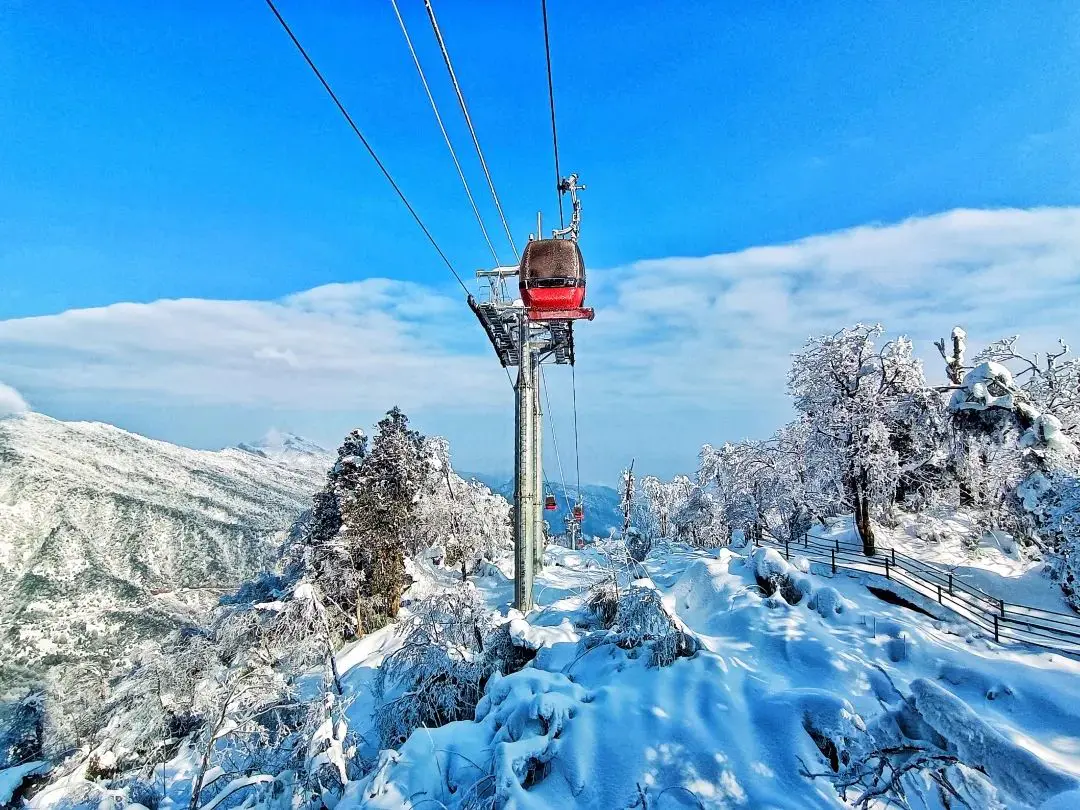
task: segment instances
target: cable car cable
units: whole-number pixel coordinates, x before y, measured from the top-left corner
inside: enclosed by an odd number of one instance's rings
[[[541,0],[542,11],[549,100],[556,181],[556,189],[560,220],[560,230],[565,227],[562,193],[560,189],[562,178],[560,167],[553,83],[548,20],[546,0]],[[542,234],[538,234],[537,238],[542,238]]]
[[[563,498],[566,504],[567,511],[571,511],[571,504],[567,492],[565,475],[556,434],[552,409],[549,389],[546,383],[546,378],[541,364],[540,369],[541,384],[546,399],[549,418],[548,421],[563,488]]]
[[[576,395],[576,365],[571,364],[572,376],[573,425],[574,437],[574,446],[576,470],[576,484],[578,501],[582,502],[580,466],[579,437],[578,432],[578,417]]]
[[[419,60],[396,0],[390,0],[426,94],[445,142],[474,214],[480,227],[485,241],[494,259],[496,266],[502,266],[491,240],[447,131],[423,69]]]
[[[297,49],[303,57],[351,128],[363,145],[436,251],[467,295],[471,293],[449,259],[438,244],[402,191],[359,128],[330,85],[297,38],[274,4],[273,0],[265,0],[270,9]]]
[[[496,208],[513,251],[513,255],[516,261],[519,255],[495,188],[490,172],[485,159],[471,118],[444,40],[438,25],[434,11],[430,0],[425,0],[425,5],[434,33],[439,45],[455,91],[461,109],[468,128]]]

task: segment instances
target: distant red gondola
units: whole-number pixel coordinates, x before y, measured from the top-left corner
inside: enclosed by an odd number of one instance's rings
[[[573,518],[577,521],[582,521],[584,516],[583,507],[580,503],[572,508],[572,514]]]
[[[555,511],[557,507],[556,497],[550,494],[546,496],[544,508],[548,511]]]

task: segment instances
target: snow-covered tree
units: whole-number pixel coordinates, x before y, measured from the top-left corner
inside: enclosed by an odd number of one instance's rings
[[[664,482],[654,476],[646,476],[641,479],[641,491],[646,504],[651,533],[661,538],[670,536],[673,529],[671,519],[674,514],[689,498],[695,486],[687,476],[676,476],[671,482]]]
[[[437,548],[444,550],[446,563],[460,568],[463,580],[481,560],[493,560],[511,550],[510,504],[503,497],[493,493],[478,481],[466,481],[454,472],[450,463],[448,443],[444,439],[435,437],[426,439],[425,445],[428,461],[428,475],[419,493],[415,510],[409,551],[414,554],[424,549]]]
[[[895,442],[903,410],[913,398],[926,389],[921,364],[914,356],[911,343],[905,338],[894,339],[878,349],[875,342],[883,332],[882,326],[855,325],[830,335],[813,338],[794,356],[788,386],[796,408],[808,422],[806,454],[811,468],[839,470],[846,504],[852,509],[867,554],[874,553],[874,536],[870,518],[872,507],[886,507],[894,500],[903,464]]]
[[[369,452],[360,465],[355,489],[348,495],[342,510],[343,526],[339,535],[358,575],[354,606],[358,633],[367,632],[376,624],[396,615],[406,585],[405,560],[412,537],[412,521],[419,494],[429,474],[430,462],[424,446],[424,437],[417,431],[409,429],[407,416],[396,406],[380,421]]]

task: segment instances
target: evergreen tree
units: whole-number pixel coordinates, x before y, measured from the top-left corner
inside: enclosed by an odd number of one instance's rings
[[[424,437],[417,431],[409,429],[407,416],[395,406],[379,424],[370,449],[361,462],[356,477],[356,486],[343,501],[341,543],[358,573],[354,604],[358,633],[366,632],[376,623],[396,615],[406,586],[405,559],[410,551],[411,521],[421,489],[429,473],[430,462],[424,450]]]

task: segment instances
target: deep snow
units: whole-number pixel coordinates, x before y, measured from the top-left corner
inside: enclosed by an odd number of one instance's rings
[[[538,651],[532,663],[516,673],[490,678],[473,720],[415,731],[399,750],[374,751],[372,684],[381,661],[401,645],[401,621],[342,649],[337,659],[349,695],[348,726],[369,741],[364,753],[377,764],[365,777],[349,785],[336,810],[367,808],[762,808],[844,808],[829,778],[830,766],[807,730],[844,741],[886,728],[906,701],[921,712],[927,735],[944,737],[974,785],[975,807],[1071,809],[1080,790],[1080,661],[1015,647],[1003,649],[962,623],[943,622],[877,599],[857,576],[813,574],[798,558],[789,563],[771,549],[696,550],[674,544],[655,549],[642,566],[612,562],[605,542],[580,552],[549,546],[537,589],[540,606],[525,617],[509,609],[513,583],[493,565],[471,581],[520,645]],[[608,643],[586,645],[598,633],[583,604],[590,586],[609,577],[615,570],[623,590],[630,585],[656,589],[677,626],[701,644],[698,653],[657,669],[646,655]],[[460,585],[455,573],[423,564],[412,566],[411,600]],[[172,806],[185,806],[195,759],[188,750],[167,766]],[[90,787],[76,776],[35,796],[32,808],[57,808],[73,791]],[[788,577],[794,584],[765,597],[757,584],[764,577]],[[287,805],[249,789],[245,797],[267,810]],[[945,808],[940,802],[912,798],[911,808]]]
[[[674,546],[651,556],[643,566],[668,608],[701,642],[701,652],[660,669],[616,646],[581,647],[582,595],[587,585],[604,577],[605,561],[598,551],[576,552],[548,549],[549,564],[538,579],[542,605],[526,618],[512,618],[511,633],[541,651],[527,669],[489,683],[474,720],[416,732],[399,751],[384,752],[375,772],[352,786],[338,808],[467,807],[479,797],[495,796],[495,806],[530,808],[629,808],[644,795],[647,807],[804,808],[843,806],[829,780],[802,775],[828,769],[805,728],[809,725],[840,728],[870,723],[899,698],[887,681],[924,704],[952,702],[964,712],[941,713],[947,737],[956,738],[962,763],[991,775],[1009,808],[1033,806],[1080,783],[1080,663],[1060,656],[999,648],[962,625],[949,625],[876,599],[858,579],[842,575],[830,580],[789,566],[804,582],[808,597],[796,605],[759,593],[754,576],[781,557],[759,553],[754,560],[728,549],[708,553]],[[512,583],[489,576],[478,583],[493,607],[506,606]],[[370,661],[349,651],[352,680],[386,653],[376,643]]]

